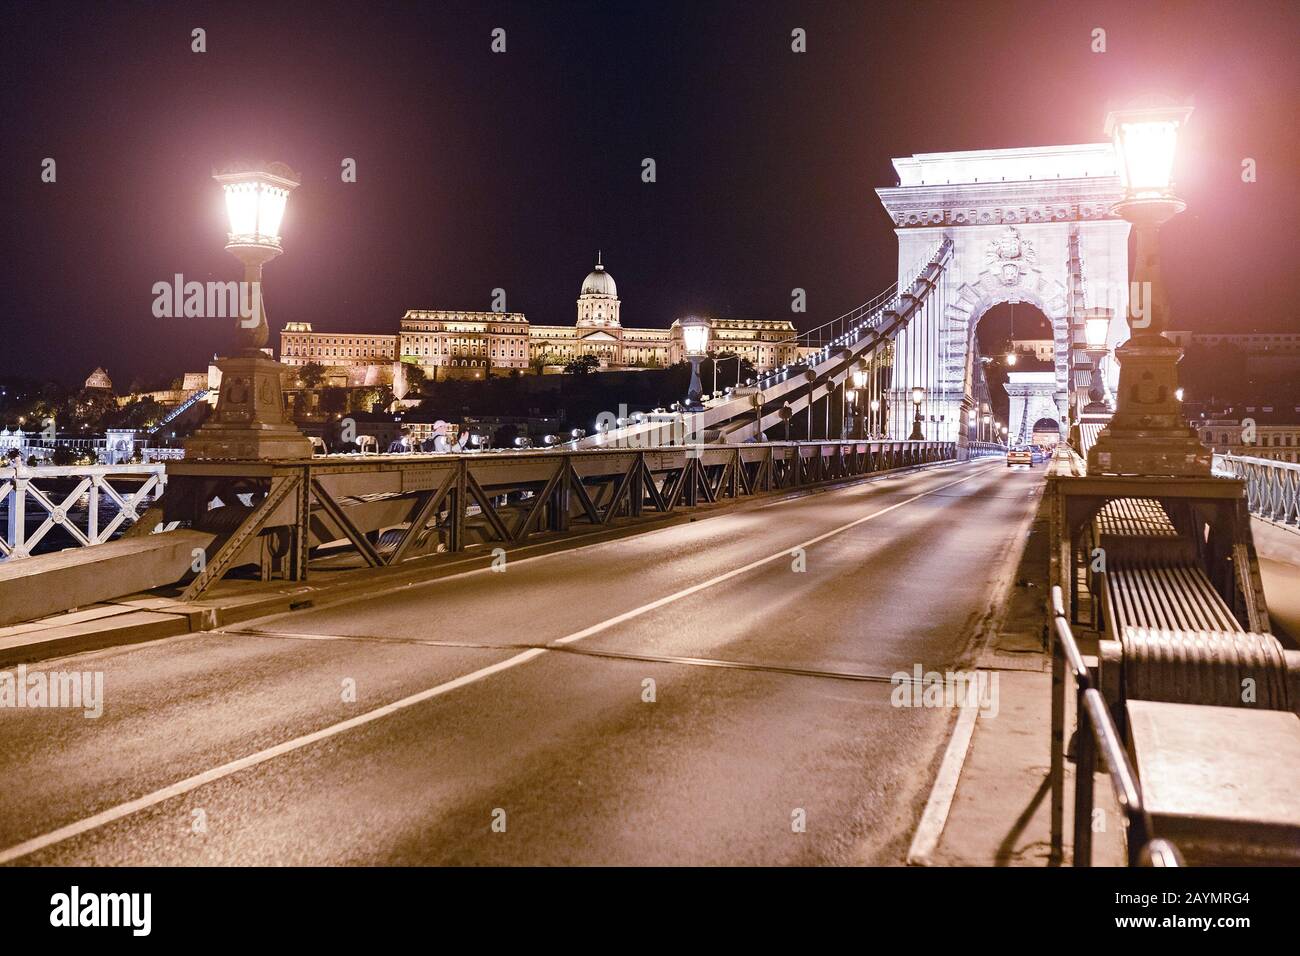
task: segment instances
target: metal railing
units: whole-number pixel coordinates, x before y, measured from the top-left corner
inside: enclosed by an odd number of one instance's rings
[[[208,389],[204,388],[196,391],[187,397],[183,402],[167,413],[151,431],[152,435],[160,432],[169,424],[198,402],[206,399],[209,393]]]
[[[861,333],[878,325],[885,312],[899,301],[899,286],[896,282],[872,299],[850,311],[820,326],[797,334],[798,346],[808,348],[823,348],[843,343],[850,338],[859,338]],[[924,258],[924,264],[918,272],[918,276],[923,275],[928,267],[940,257],[948,240],[944,239],[937,243],[931,253]]]
[[[881,312],[897,298],[898,286],[896,282],[885,290],[856,308],[820,326],[797,335],[797,344],[801,347],[820,348],[839,340],[863,320]]]
[[[1076,765],[1073,826],[1073,866],[1086,867],[1092,866],[1092,833],[1094,797],[1094,775],[1099,752],[1127,826],[1127,853],[1129,866],[1181,866],[1177,849],[1168,841],[1154,838],[1151,818],[1145,807],[1139,782],[1102,694],[1096,687],[1070,628],[1060,586],[1051,587],[1052,641],[1052,702],[1051,725],[1051,860],[1058,864],[1063,858],[1066,668],[1072,674],[1076,690]]]
[[[1006,454],[1007,446],[999,442],[977,441],[969,441],[966,446],[968,459],[995,457]]]
[[[67,534],[74,546],[87,546],[106,542],[139,519],[145,510],[142,505],[161,495],[166,483],[166,466],[162,464],[82,465],[78,466],[29,466],[19,464],[0,468],[0,504],[4,506],[5,520],[0,527],[0,559],[28,557],[56,527]],[[106,519],[101,513],[101,496],[116,513]],[[114,480],[129,481],[135,486],[129,491],[114,486]],[[34,514],[40,523],[29,532],[29,520]]]
[[[1214,472],[1222,475],[1244,479],[1246,483],[1248,509],[1254,515],[1283,524],[1300,525],[1300,464],[1261,458],[1226,454],[1214,454],[1213,459]]]
[[[350,554],[348,560],[374,567],[390,567],[417,556],[520,544],[539,535],[578,533],[654,519],[725,501],[849,480],[884,471],[956,460],[956,443],[830,440],[807,442],[594,449],[555,449],[457,454],[348,455],[265,461],[186,460],[171,467],[167,493],[161,504],[162,520],[217,535],[202,572],[187,585],[183,599],[194,600],[231,568],[258,565],[264,578],[306,579],[312,563]]]

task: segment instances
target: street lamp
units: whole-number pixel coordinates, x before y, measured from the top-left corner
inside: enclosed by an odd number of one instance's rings
[[[694,412],[704,410],[701,400],[702,390],[699,374],[699,363],[707,353],[710,334],[710,324],[706,318],[691,316],[679,321],[682,334],[684,351],[691,365],[691,378],[683,410]]]
[[[1185,423],[1175,394],[1181,349],[1163,335],[1169,320],[1159,262],[1157,233],[1160,225],[1184,209],[1186,204],[1173,193],[1173,167],[1179,134],[1192,109],[1169,101],[1150,98],[1125,109],[1109,113],[1105,130],[1112,136],[1125,194],[1113,210],[1134,225],[1136,257],[1134,285],[1146,295],[1140,321],[1130,305],[1132,336],[1116,350],[1120,376],[1115,413],[1089,452],[1088,471],[1098,473],[1204,477],[1211,473],[1211,452],[1200,443],[1197,433]]]
[[[233,165],[215,173],[213,177],[222,186],[229,226],[226,249],[244,264],[244,284],[240,290],[235,355],[216,361],[221,377],[217,404],[209,422],[184,443],[186,457],[239,459],[304,458],[312,456],[311,442],[286,418],[281,386],[283,366],[264,352],[270,336],[261,291],[262,267],[282,252],[280,230],[289,194],[299,185],[299,176],[283,163]]]
[[[923,440],[922,421],[920,409],[924,394],[923,388],[919,386],[915,386],[912,390],[911,396],[914,407],[914,414],[913,425],[909,440]]]
[[[1085,354],[1089,357],[1090,365],[1089,388],[1088,392],[1089,402],[1082,410],[1082,414],[1107,414],[1109,410],[1105,404],[1105,388],[1101,362],[1108,352],[1107,341],[1112,314],[1110,309],[1091,309],[1086,311],[1084,320],[1086,345]]]
[[[862,396],[867,393],[868,375],[867,369],[860,365],[851,372],[850,379],[853,387],[845,390],[850,416],[851,436],[855,438],[861,438],[865,432],[864,414],[862,416]]]

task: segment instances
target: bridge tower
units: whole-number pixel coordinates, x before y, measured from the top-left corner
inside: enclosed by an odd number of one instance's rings
[[[1001,303],[1030,303],[1052,322],[1056,356],[1050,399],[1063,432],[1068,422],[1075,353],[1084,347],[1083,310],[1105,306],[1114,310],[1107,343],[1112,347],[1128,337],[1128,223],[1109,212],[1122,193],[1111,143],[919,154],[893,159],[899,185],[875,190],[894,223],[899,242],[898,278],[904,289],[946,236],[953,240],[953,252],[926,305],[896,339],[894,382],[889,394],[891,438],[907,439],[913,416],[912,389],[921,388],[925,439],[967,442],[967,413],[976,406],[981,372],[975,338],[976,325],[987,310]],[[1113,385],[1119,374],[1113,363],[1103,371]]]

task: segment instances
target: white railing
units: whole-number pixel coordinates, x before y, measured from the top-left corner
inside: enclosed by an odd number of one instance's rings
[[[0,559],[28,557],[55,527],[66,533],[78,547],[110,541],[142,516],[147,504],[161,495],[166,483],[165,464],[82,465],[76,466],[29,466],[17,464],[0,468],[0,501],[5,517],[0,538]],[[110,517],[100,515],[103,502],[116,511]],[[40,521],[29,533],[30,520]]]
[[[1226,454],[1214,454],[1213,459],[1213,470],[1220,475],[1241,478],[1246,481],[1248,508],[1252,514],[1280,523],[1292,525],[1300,524],[1300,464],[1275,460]]]

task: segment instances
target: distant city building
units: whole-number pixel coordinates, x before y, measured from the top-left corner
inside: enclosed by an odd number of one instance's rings
[[[1247,374],[1272,376],[1300,369],[1300,333],[1204,333],[1172,330],[1166,332],[1166,337],[1184,349],[1192,345],[1212,348],[1228,345],[1236,348],[1245,355]]]
[[[1294,462],[1300,461],[1300,405],[1240,405],[1232,408],[1202,412],[1191,419],[1191,424],[1199,431],[1202,442],[1214,452]]]
[[[597,264],[582,283],[577,301],[577,318],[574,326],[530,325],[524,313],[472,312],[449,310],[408,310],[401,319],[398,335],[314,331],[310,322],[289,322],[281,334],[281,362],[294,367],[313,362],[329,368],[375,365],[400,360],[420,365],[431,379],[475,378],[560,367],[587,354],[596,358],[601,370],[660,368],[683,360],[682,335],[676,322],[669,328],[624,328],[621,323],[621,302],[614,279],[605,269],[598,253]],[[713,320],[712,351],[739,355],[762,372],[796,360],[800,354],[792,321],[722,318]]]
[[[389,362],[395,360],[398,336],[361,333],[316,333],[309,322],[289,322],[281,333],[281,362],[286,365],[299,366],[313,362],[326,366],[348,366]]]
[[[511,369],[524,370],[528,368],[529,323],[523,313],[434,311],[410,310],[402,317],[400,325],[400,355],[403,360],[418,363],[432,378],[485,378],[489,375],[508,373]]]
[[[1300,355],[1300,333],[1203,333],[1186,331],[1168,330],[1164,335],[1183,349],[1192,344],[1213,346],[1226,344],[1235,346],[1248,354],[1266,353]]]
[[[180,405],[196,393],[209,389],[211,372],[216,368],[211,366],[208,372],[193,371],[183,373],[181,387],[146,391],[132,392],[126,395],[118,396],[116,400],[120,408],[136,401],[152,400],[165,407]]]
[[[1032,354],[1037,361],[1044,362],[1055,362],[1055,343],[1053,339],[1048,339],[1017,339],[1012,342],[1013,351],[1018,355],[1025,354]]]
[[[88,390],[99,390],[111,392],[113,387],[111,380],[105,370],[101,367],[97,367],[85,381],[84,388]]]

